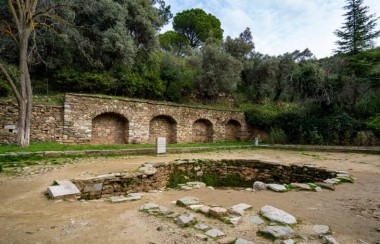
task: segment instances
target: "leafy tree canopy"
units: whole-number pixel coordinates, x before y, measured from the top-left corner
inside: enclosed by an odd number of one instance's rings
[[[191,47],[199,47],[208,39],[206,38],[212,37],[217,39],[222,40],[223,36],[223,31],[221,27],[221,23],[219,19],[212,15],[205,12],[201,9],[193,9],[189,10],[186,10],[177,14],[176,15],[173,20],[173,27],[175,31],[184,35],[188,40]]]

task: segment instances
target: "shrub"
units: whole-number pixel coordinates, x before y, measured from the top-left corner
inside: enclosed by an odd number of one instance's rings
[[[359,131],[354,141],[354,144],[360,146],[373,146],[378,144],[379,142],[377,138],[373,132],[371,131]]]
[[[0,76],[0,97],[6,97],[10,95],[11,93],[11,89],[5,80],[3,80]]]
[[[378,114],[374,117],[373,117],[366,122],[367,127],[371,129],[377,136],[380,136],[380,114]]]
[[[287,141],[287,137],[284,131],[285,130],[283,130],[279,128],[272,128],[270,132],[268,138],[269,143],[274,144],[285,144]]]

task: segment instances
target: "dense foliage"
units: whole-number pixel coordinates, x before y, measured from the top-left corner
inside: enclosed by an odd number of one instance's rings
[[[275,57],[255,52],[254,36],[248,27],[236,39],[228,36],[223,40],[223,29],[218,18],[200,9],[184,10],[173,17],[173,30],[159,34],[160,29],[171,20],[173,16],[163,0],[100,0],[96,1],[62,0],[69,3],[66,8],[60,8],[58,15],[70,24],[55,23],[51,28],[38,28],[36,37],[29,41],[34,49],[29,57],[32,82],[35,94],[50,94],[66,92],[77,92],[94,93],[179,102],[198,102],[206,104],[213,104],[227,98],[231,106],[240,107],[244,104],[251,104],[244,108],[248,122],[255,128],[265,131],[271,143],[345,144],[374,145],[380,135],[380,48],[373,47],[372,39],[380,34],[375,28],[375,16],[367,14],[370,9],[362,6],[363,0],[347,0],[345,21],[341,30],[336,31],[338,38],[338,53],[331,57],[317,60],[309,49],[292,51]],[[11,71],[18,67],[17,47],[8,37],[0,32],[0,60]],[[0,96],[12,95],[4,76],[0,75]],[[11,18],[5,1],[0,1],[1,18],[7,20]],[[39,0],[46,4],[50,0]],[[351,26],[354,22],[359,28]]]

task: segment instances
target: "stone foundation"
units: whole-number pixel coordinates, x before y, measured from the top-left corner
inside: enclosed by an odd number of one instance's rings
[[[311,167],[313,166],[287,165],[278,163],[255,160],[192,160],[190,161],[184,160],[167,163],[146,163],[140,168],[138,172],[130,173],[119,173],[103,175],[93,178],[71,180],[82,193],[82,197],[88,199],[95,199],[128,194],[128,193],[155,190],[161,189],[167,186],[178,186],[176,184],[191,181],[201,181],[212,186],[230,186],[251,187],[255,181],[261,181],[267,183],[284,183],[289,184],[293,182],[321,182],[327,179],[336,177],[337,172],[321,168]]]

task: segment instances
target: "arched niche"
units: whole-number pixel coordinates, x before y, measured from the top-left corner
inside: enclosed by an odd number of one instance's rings
[[[149,138],[148,142],[151,144],[154,144],[156,140],[156,137],[166,137],[167,142],[168,144],[172,144],[177,143],[177,123],[171,116],[165,115],[158,115],[160,116],[156,116],[150,121],[149,128]]]
[[[241,124],[237,121],[232,119],[228,121],[225,126],[225,140],[228,141],[240,141],[241,139]]]
[[[192,126],[192,141],[195,142],[205,143],[209,142],[213,142],[213,125],[209,120],[205,119],[199,119],[195,121]]]
[[[123,116],[119,114],[107,112],[108,113],[103,113],[93,118],[92,123],[91,144],[124,144],[128,143],[129,131],[129,123],[127,119]]]

